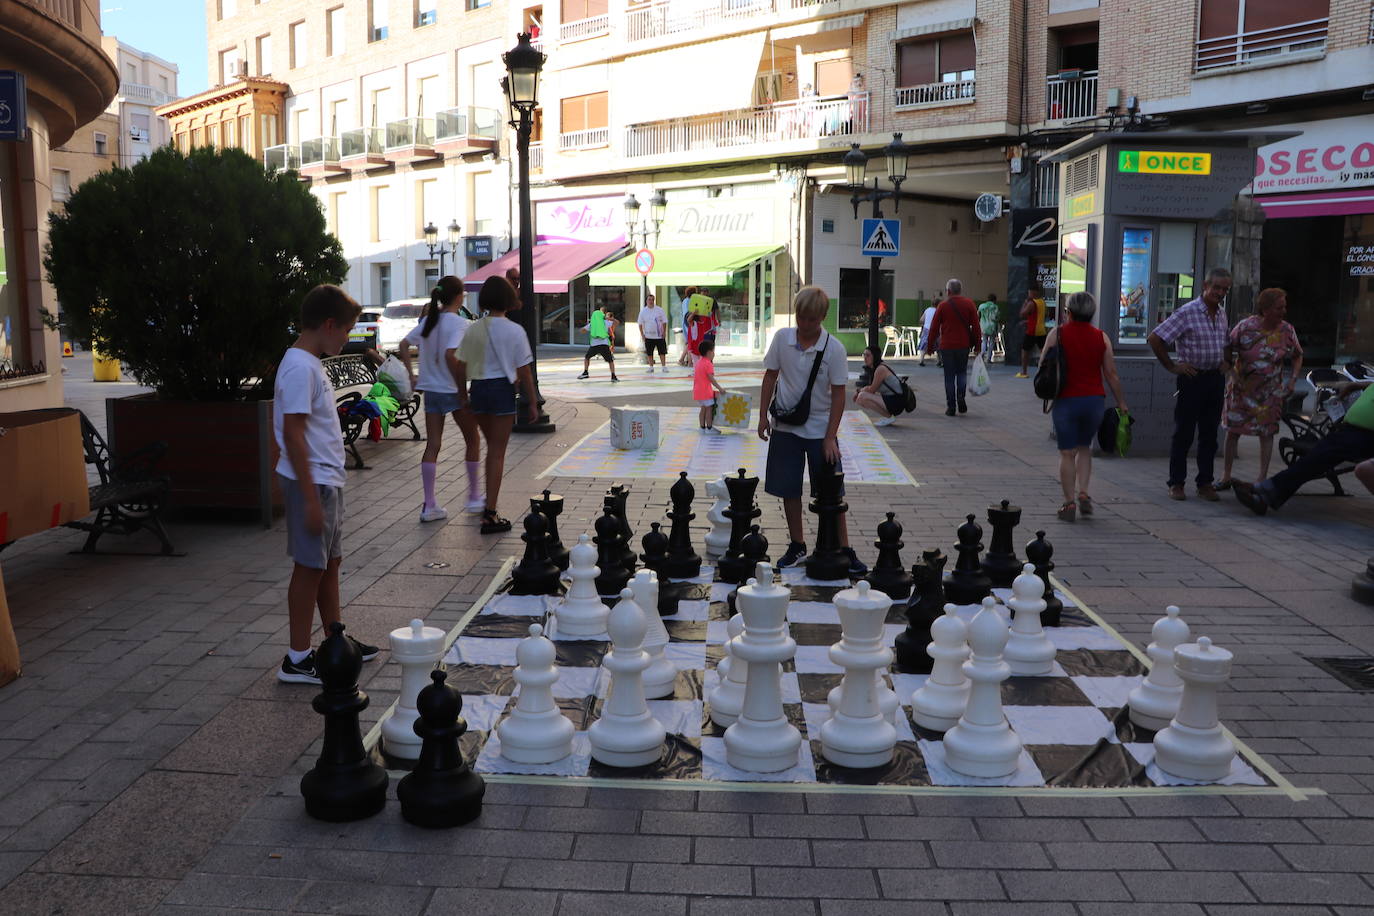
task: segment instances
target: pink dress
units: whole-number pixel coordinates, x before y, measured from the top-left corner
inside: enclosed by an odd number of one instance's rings
[[[1252,315],[1238,322],[1230,333],[1230,340],[1237,353],[1237,372],[1228,382],[1223,419],[1223,424],[1229,431],[1247,435],[1272,436],[1278,432],[1285,390],[1283,380],[1286,361],[1303,354],[1293,326],[1284,320],[1273,331],[1266,331],[1261,325],[1261,317]]]

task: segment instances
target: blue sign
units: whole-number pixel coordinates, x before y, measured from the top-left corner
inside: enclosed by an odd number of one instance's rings
[[[491,258],[493,250],[493,241],[491,236],[471,236],[464,239],[466,256],[474,258]]]
[[[0,141],[9,141],[24,142],[27,137],[26,83],[24,75],[16,71],[0,70]]]
[[[900,221],[896,219],[877,219],[867,218],[862,220],[861,233],[861,255],[868,257],[894,257],[900,254]]]

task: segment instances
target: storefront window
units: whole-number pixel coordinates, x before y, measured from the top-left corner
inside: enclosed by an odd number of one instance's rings
[[[6,144],[0,144],[0,373],[9,372],[28,364],[26,343],[22,337],[21,330],[25,324],[21,311],[22,306],[17,279],[12,272],[12,266],[18,264],[18,234],[13,197],[19,191],[7,178],[12,172],[10,158],[13,154]]]
[[[569,344],[571,317],[569,302],[570,294],[561,292],[560,294],[538,294],[538,303],[540,318],[540,328],[539,343],[544,344]]]
[[[1340,270],[1340,301],[1344,306],[1341,322],[1340,348],[1342,357],[1369,359],[1374,356],[1374,214],[1347,215]]]
[[[589,332],[585,329],[590,320],[592,290],[586,276],[575,279],[570,287],[572,323],[571,329],[572,337],[572,343],[576,345],[589,345]]]
[[[750,338],[751,314],[749,295],[749,277],[747,271],[737,271],[732,274],[731,286],[727,287],[712,287],[702,291],[714,298],[719,309],[720,328],[716,339],[718,347],[748,347]]]
[[[839,330],[867,329],[869,325],[869,271],[865,269],[840,268],[839,305],[836,325]],[[894,282],[894,271],[882,269],[879,276],[879,325],[892,325],[893,314],[892,310]]]
[[[1150,331],[1150,285],[1155,236],[1153,228],[1127,227],[1122,230],[1120,271],[1118,340],[1123,343],[1144,341]]]

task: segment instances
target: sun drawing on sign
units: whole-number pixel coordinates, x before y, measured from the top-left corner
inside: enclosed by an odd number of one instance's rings
[[[726,398],[723,405],[723,410],[726,421],[732,424],[741,424],[747,420],[749,409],[748,405],[744,398],[736,396]]]

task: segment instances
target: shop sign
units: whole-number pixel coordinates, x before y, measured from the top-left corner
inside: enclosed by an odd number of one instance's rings
[[[1118,154],[1118,171],[1123,173],[1171,175],[1211,175],[1212,157],[1210,153],[1176,151],[1160,151],[1148,150],[1142,151],[1120,150]]]
[[[1262,147],[1256,153],[1253,193],[1270,194],[1313,190],[1317,191],[1374,186],[1374,121],[1365,116],[1289,125],[1274,129],[1302,131],[1301,135]]]
[[[625,214],[622,196],[551,201],[536,202],[536,223],[539,241],[546,243],[571,242],[613,242],[623,238],[625,231]]]
[[[26,105],[27,97],[25,75],[16,71],[0,70],[0,142],[7,141],[23,142],[26,138],[27,130],[27,116]]]
[[[1347,268],[1350,277],[1374,277],[1374,245],[1351,245],[1346,248],[1343,260]]]
[[[1068,219],[1073,219],[1093,213],[1096,209],[1096,196],[1093,191],[1085,194],[1069,199],[1066,208],[1066,215]]]
[[[774,200],[770,198],[755,199],[737,198],[717,198],[679,202],[670,202],[662,229],[662,243],[666,246],[680,247],[728,244],[752,244],[774,240],[773,227]]]
[[[1011,255],[1017,257],[1030,257],[1056,254],[1058,242],[1057,222],[1058,208],[1048,207],[1038,208],[1016,208],[1011,211]]]
[[[483,236],[470,236],[464,238],[465,256],[471,258],[493,258],[493,241],[492,236]]]

